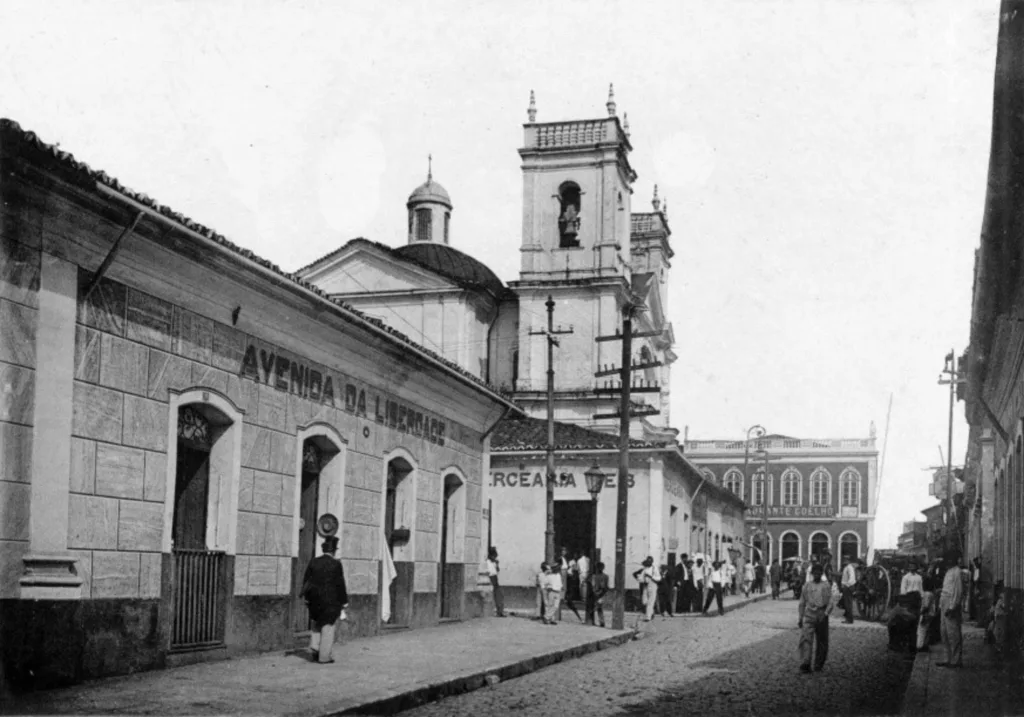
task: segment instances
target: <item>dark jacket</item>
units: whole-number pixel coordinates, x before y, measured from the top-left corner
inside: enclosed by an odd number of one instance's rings
[[[342,608],[349,603],[343,569],[341,562],[329,555],[321,555],[310,562],[304,576],[302,595],[308,605],[310,616],[315,622],[322,624],[335,622],[339,618]]]

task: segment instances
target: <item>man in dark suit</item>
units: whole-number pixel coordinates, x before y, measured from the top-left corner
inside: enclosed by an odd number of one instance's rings
[[[314,624],[311,636],[310,647],[314,659],[322,664],[334,663],[331,653],[334,641],[335,625],[344,610],[348,605],[348,598],[342,564],[335,557],[338,545],[338,538],[331,536],[325,538],[322,544],[323,554],[310,562],[304,576],[302,595],[307,603],[310,616]]]

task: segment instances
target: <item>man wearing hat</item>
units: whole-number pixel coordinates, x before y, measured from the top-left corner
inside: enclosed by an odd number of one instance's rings
[[[304,576],[302,595],[307,603],[313,626],[311,634],[310,647],[314,659],[322,664],[333,663],[332,653],[335,631],[335,625],[344,609],[348,607],[348,598],[343,568],[340,562],[335,556],[339,542],[337,537],[329,536],[324,538],[322,545],[323,554],[310,561]]]
[[[824,566],[820,563],[813,563],[811,570],[812,580],[804,586],[800,597],[798,626],[801,630],[799,649],[801,662],[800,669],[805,673],[811,671],[812,648],[816,642],[814,670],[819,672],[823,667],[828,654],[829,632],[829,618],[836,602],[832,586],[828,581],[823,581]]]

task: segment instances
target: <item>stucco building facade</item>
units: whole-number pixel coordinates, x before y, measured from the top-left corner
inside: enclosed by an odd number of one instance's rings
[[[511,402],[456,364],[189,220],[3,120],[0,124],[0,535],[0,652],[5,686],[38,687],[251,651],[293,647],[308,633],[308,616],[298,593],[305,564],[320,550],[314,524],[325,512],[337,515],[351,608],[343,635],[363,635],[482,614],[477,575],[483,544],[483,498],[487,434],[502,416],[519,412]],[[394,562],[395,581],[380,578],[386,563]]]

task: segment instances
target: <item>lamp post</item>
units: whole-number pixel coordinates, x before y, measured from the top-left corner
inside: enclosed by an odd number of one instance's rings
[[[591,496],[592,502],[592,512],[590,544],[590,576],[595,573],[597,561],[597,531],[598,499],[605,481],[605,475],[597,463],[584,473],[587,489]],[[585,612],[585,623],[592,626],[595,622],[594,615],[594,603],[592,589],[586,589]]]
[[[769,471],[769,455],[767,450],[760,448],[757,452],[757,457],[763,460],[763,471],[764,481],[763,485],[761,526],[759,531],[762,537],[761,548],[761,559],[764,563],[767,570],[768,545],[769,537],[768,533],[767,518],[769,483],[770,476]]]
[[[750,483],[749,469],[750,443],[752,437],[759,439],[763,437],[766,433],[766,429],[758,423],[747,430],[745,442],[744,465],[744,485]],[[762,506],[763,516],[766,516],[767,507],[765,503],[767,495],[765,493],[762,497]],[[753,486],[751,482],[751,496],[753,493]],[[767,476],[767,469],[765,475]]]

